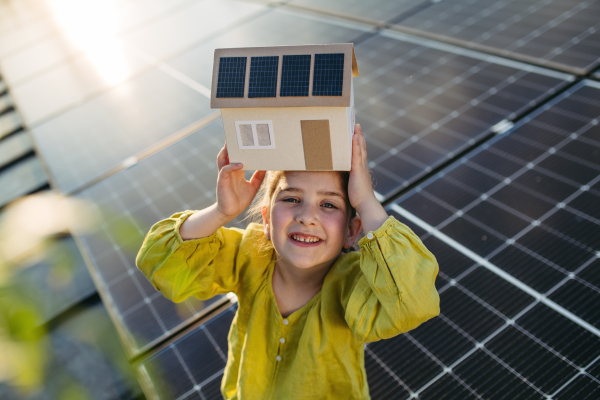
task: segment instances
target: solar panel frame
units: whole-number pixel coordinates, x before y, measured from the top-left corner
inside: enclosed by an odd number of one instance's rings
[[[384,0],[375,0],[368,2],[357,0],[293,0],[288,2],[288,6],[303,8],[329,14],[337,15],[343,18],[356,19],[370,23],[383,23],[396,20],[405,14],[409,14],[419,9],[429,6],[431,3],[426,0],[400,0],[396,1]]]

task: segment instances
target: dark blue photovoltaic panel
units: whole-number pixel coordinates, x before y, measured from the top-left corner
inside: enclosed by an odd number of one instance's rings
[[[344,60],[344,53],[332,53],[330,54],[315,54],[315,60],[312,96],[342,96]]]
[[[284,55],[283,59],[280,96],[308,96],[309,92],[310,66],[311,62],[311,55]]]
[[[251,57],[250,75],[248,97],[251,98],[276,97],[278,66],[279,56],[264,56],[260,57]]]
[[[244,96],[245,75],[247,58],[245,57],[221,57],[220,60],[218,76],[217,91],[216,98],[243,98]]]

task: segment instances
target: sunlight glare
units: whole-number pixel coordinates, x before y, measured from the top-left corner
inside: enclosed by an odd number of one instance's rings
[[[117,24],[118,14],[114,0],[84,0],[49,0],[50,5],[62,29],[73,43],[83,51],[105,81],[112,85],[122,82],[126,79],[128,70],[123,52],[121,41],[117,36]]]

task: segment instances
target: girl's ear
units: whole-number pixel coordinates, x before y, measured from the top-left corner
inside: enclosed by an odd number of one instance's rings
[[[262,207],[262,211],[261,209],[263,223],[264,231],[266,237],[270,237],[270,235],[268,227],[269,222],[268,207]]]
[[[361,231],[362,227],[362,222],[359,216],[355,216],[349,223],[347,236],[345,245],[351,246],[352,245],[356,242]]]

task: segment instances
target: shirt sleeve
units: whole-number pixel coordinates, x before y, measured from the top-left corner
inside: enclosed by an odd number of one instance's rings
[[[237,267],[236,257],[244,231],[236,228],[220,228],[213,234],[207,237],[183,241],[180,235],[179,227],[194,211],[189,210],[175,214],[153,225],[148,233],[136,258],[136,265],[154,286],[158,290],[167,298],[177,303],[181,302],[190,296],[205,300],[219,294],[238,291],[240,284],[240,271]]]
[[[360,272],[354,278],[355,282],[349,296],[345,311],[345,319],[357,340],[366,343],[389,338],[413,329],[429,319],[439,315],[439,296],[435,286],[435,281],[439,268],[434,256],[408,227],[390,216],[379,229],[368,234],[359,241],[360,251]]]

